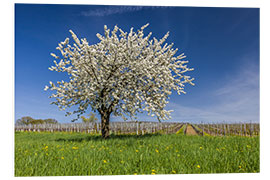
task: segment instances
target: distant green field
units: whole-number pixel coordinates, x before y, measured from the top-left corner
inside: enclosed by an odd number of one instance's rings
[[[107,140],[102,140],[99,135],[91,135],[83,133],[73,133],[57,132],[53,133],[45,132],[40,133],[34,132],[15,132],[15,176],[53,176],[108,175],[162,174],[221,173],[240,173],[249,172],[254,173],[259,172],[259,137],[218,137],[186,136],[181,134],[163,135],[148,135],[140,136],[132,135],[112,136]]]

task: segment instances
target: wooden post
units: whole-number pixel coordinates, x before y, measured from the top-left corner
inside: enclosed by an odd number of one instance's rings
[[[202,136],[204,136],[204,123],[202,121]]]
[[[254,124],[252,122],[251,127],[251,136],[253,136],[254,132]]]
[[[137,127],[137,135],[139,135],[139,123],[138,122],[136,123]]]
[[[250,121],[249,128],[249,135],[251,138],[252,134],[252,125]]]
[[[241,129],[241,136],[243,136],[242,123],[240,123]]]

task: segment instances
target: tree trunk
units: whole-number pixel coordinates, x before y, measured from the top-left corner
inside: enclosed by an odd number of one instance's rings
[[[106,139],[109,138],[109,123],[110,113],[106,112],[102,113],[101,114],[101,124],[102,138]]]

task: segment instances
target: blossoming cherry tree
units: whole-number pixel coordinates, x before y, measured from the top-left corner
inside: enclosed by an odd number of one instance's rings
[[[155,38],[150,39],[152,32],[145,36],[143,32],[148,24],[142,27],[135,33],[132,27],[128,33],[115,26],[111,33],[105,24],[104,29],[104,35],[97,34],[97,38],[101,41],[96,44],[90,45],[86,39],[79,40],[73,31],[69,30],[75,43],[71,44],[68,37],[64,42],[60,42],[56,49],[60,51],[59,56],[53,53],[50,54],[55,58],[54,65],[48,69],[52,71],[65,72],[69,75],[69,81],[60,81],[55,84],[50,81],[50,85],[45,87],[45,90],[50,89],[56,92],[49,97],[56,100],[51,104],[56,104],[60,109],[64,110],[69,107],[74,106],[78,107],[74,112],[67,112],[67,115],[77,114],[76,121],[89,108],[93,111],[98,111],[101,117],[102,137],[109,138],[109,124],[111,115],[120,116],[125,120],[129,117],[136,118],[137,113],[147,111],[149,115],[156,116],[158,120],[165,120],[170,118],[170,110],[164,110],[172,90],[176,90],[178,94],[185,93],[184,88],[185,83],[193,84],[193,78],[184,74],[188,71],[194,70],[187,67],[184,54],[176,56],[178,49],[173,49],[173,44],[164,43],[169,35],[169,33],[159,40]]]

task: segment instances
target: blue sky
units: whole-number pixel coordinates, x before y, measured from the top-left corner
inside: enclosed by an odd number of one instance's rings
[[[190,122],[259,122],[259,8],[227,8],[171,7],[113,6],[71,5],[47,5],[15,4],[15,120],[24,116],[31,116],[35,118],[54,118],[60,122],[67,123],[73,118],[64,116],[64,112],[59,110],[55,105],[50,105],[53,99],[49,99],[50,93],[43,90],[50,80],[55,82],[64,78],[63,74],[49,71],[48,67],[53,66],[53,59],[50,55],[51,52],[57,52],[55,48],[59,42],[70,36],[69,29],[73,30],[80,38],[87,38],[91,44],[97,43],[96,33],[103,33],[104,23],[111,29],[116,25],[127,32],[133,26],[136,30],[146,23],[150,23],[149,27],[144,31],[153,33],[153,37],[161,38],[168,30],[170,35],[166,42],[174,42],[174,47],[179,49],[179,53],[185,53],[189,62],[189,67],[196,69],[188,74],[195,78],[195,86],[186,86],[186,95],[177,96],[176,92],[172,94],[170,102],[166,108],[174,110],[171,121]],[[138,119],[147,120],[156,120],[143,114]],[[116,117],[112,117],[112,120],[121,120]]]

